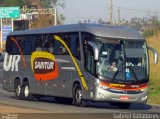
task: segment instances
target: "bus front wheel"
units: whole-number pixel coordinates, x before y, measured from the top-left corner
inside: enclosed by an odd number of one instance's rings
[[[83,99],[82,98],[82,92],[81,88],[79,84],[75,84],[73,90],[73,104],[77,106],[84,107],[87,105],[87,101]]]

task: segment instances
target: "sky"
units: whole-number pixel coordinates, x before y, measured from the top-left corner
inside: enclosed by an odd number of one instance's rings
[[[101,18],[105,21],[107,21],[109,16],[109,8],[108,10],[109,4],[109,0],[64,0],[65,6],[65,8],[63,9],[59,7],[57,8],[58,10],[58,14],[63,14],[66,19],[64,23],[67,24],[76,23],[80,22],[78,21],[84,22],[84,20],[89,20],[92,22],[96,22]],[[128,20],[134,17],[141,17],[139,18],[145,17],[149,17],[154,14],[155,15],[159,17],[160,17],[160,6],[160,0],[113,0],[113,19],[114,21],[118,20],[118,6],[120,9],[120,18],[122,19],[126,19]],[[149,11],[158,12],[159,12],[159,13],[152,13]],[[139,11],[136,11],[137,10]],[[147,12],[144,12],[145,11]]]

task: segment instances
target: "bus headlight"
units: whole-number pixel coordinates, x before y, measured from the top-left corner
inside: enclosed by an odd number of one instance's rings
[[[140,89],[141,92],[144,92],[145,89]]]
[[[141,92],[147,91],[148,89],[148,87],[140,89]]]
[[[97,87],[102,89],[105,90],[109,89],[109,87],[101,85],[102,84],[96,83],[95,84]]]
[[[141,101],[142,99],[142,101],[147,100],[148,96],[144,96],[146,97],[142,97]]]

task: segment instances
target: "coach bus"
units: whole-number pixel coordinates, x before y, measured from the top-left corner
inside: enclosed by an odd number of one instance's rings
[[[6,41],[6,51],[4,59],[4,69],[3,88],[8,91],[15,92],[16,99],[30,100],[44,96],[54,96],[56,101],[66,101],[71,102],[77,106],[85,106],[88,101],[108,102],[112,105],[117,106],[120,108],[129,108],[131,103],[146,103],[148,96],[149,70],[149,59],[148,50],[153,51],[155,63],[157,63],[158,55],[155,49],[148,47],[144,37],[136,31],[128,27],[94,24],[83,24],[78,24],[54,26],[33,30],[15,31],[9,34]]]

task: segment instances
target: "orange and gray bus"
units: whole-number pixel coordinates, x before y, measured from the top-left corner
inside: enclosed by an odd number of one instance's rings
[[[146,41],[143,36],[133,29],[127,27],[95,24],[73,24],[71,25],[63,25],[44,28],[33,30],[15,31],[9,34],[6,41],[6,52],[4,58],[4,69],[3,88],[8,91],[14,92],[17,99],[31,100],[43,96],[51,96],[55,97],[55,100],[60,102],[65,101],[71,102],[77,106],[85,106],[88,101],[97,101],[108,102],[112,105],[116,105],[121,108],[129,108],[131,103],[146,103],[148,96],[149,70],[149,59],[148,50],[153,51],[155,62],[156,63],[158,59],[158,55],[155,49],[148,47]]]

